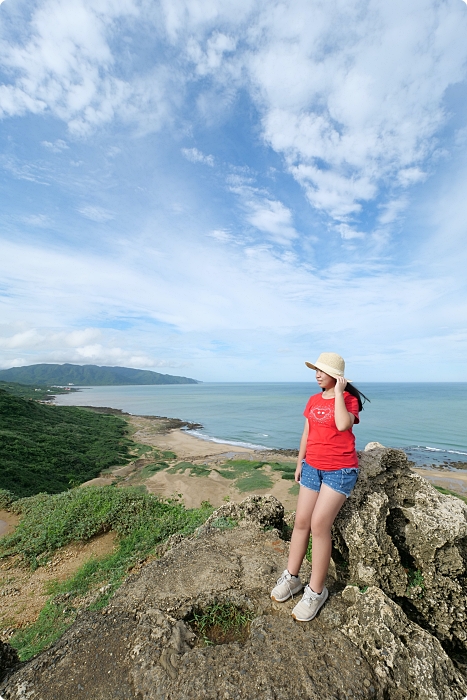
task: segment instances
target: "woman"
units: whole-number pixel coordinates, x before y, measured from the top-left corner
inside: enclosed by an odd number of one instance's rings
[[[300,484],[300,488],[287,568],[279,579],[271,594],[273,601],[283,602],[303,589],[299,574],[299,570],[306,552],[311,531],[312,537],[312,572],[309,584],[305,587],[302,599],[293,609],[292,616],[298,621],[308,621],[313,619],[328,597],[328,590],[324,585],[330,562],[332,545],[331,528],[340,509],[356,483],[358,474],[358,460],[355,448],[355,438],[352,432],[353,425],[359,422],[359,412],[366,397],[344,378],[345,361],[337,353],[322,353],[314,365],[306,361],[307,366],[316,371],[316,378],[322,391],[310,398],[304,411],[305,424],[300,446],[294,480]]]

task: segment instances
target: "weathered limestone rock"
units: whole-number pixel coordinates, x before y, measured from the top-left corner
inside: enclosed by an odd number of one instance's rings
[[[353,494],[343,507],[334,526],[335,544],[349,564],[348,581],[359,586],[378,586],[390,597],[401,603],[422,626],[431,631],[441,641],[455,648],[467,648],[467,505],[457,498],[441,494],[424,479],[410,470],[405,454],[401,451],[377,447],[363,452],[360,457],[360,476]]]
[[[465,681],[454,668],[437,639],[416,625],[411,623],[398,605],[388,598],[379,588],[371,587],[364,593],[360,593],[357,587],[349,586],[342,592],[342,597],[352,604],[345,614],[346,622],[342,625],[342,629],[360,650],[363,656],[377,675],[387,687],[389,696],[394,700],[404,700],[408,698],[418,698],[422,700],[442,700],[453,697],[453,688],[467,688]]]
[[[145,566],[138,575],[129,578],[103,612],[85,613],[54,646],[15,672],[0,689],[0,695],[8,700],[187,700],[191,699],[225,700],[342,700],[350,698],[385,700],[461,700],[467,693],[467,685],[439,643],[407,618],[402,610],[374,587],[362,595],[351,586],[341,595],[342,585],[331,576],[327,582],[332,596],[313,623],[297,624],[290,615],[295,601],[278,604],[270,600],[270,590],[287,563],[288,546],[274,529],[264,530],[277,520],[281,507],[275,499],[254,497],[235,507],[229,505],[220,509],[196,535],[177,544],[160,559]],[[212,603],[232,602],[255,614],[247,641],[207,647],[198,645],[188,622],[193,609],[202,610]],[[308,577],[310,566],[306,561],[301,574]],[[231,518],[240,521],[240,527],[231,527]],[[416,686],[417,673],[424,685]]]

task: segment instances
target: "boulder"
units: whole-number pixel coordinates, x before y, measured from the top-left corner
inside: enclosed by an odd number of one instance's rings
[[[437,639],[421,628],[410,621],[399,606],[386,596],[379,588],[371,587],[362,594],[357,587],[349,586],[342,592],[342,597],[352,604],[346,612],[342,630],[360,650],[362,655],[386,688],[387,696],[394,700],[405,700],[411,698],[422,700],[446,700],[459,695],[463,698],[467,684],[454,667]]]
[[[333,528],[334,544],[348,564],[348,581],[360,587],[375,586],[401,605],[411,618],[437,637],[447,649],[467,650],[467,504],[455,497],[441,494],[422,477],[411,471],[405,454],[401,451],[377,446],[360,454],[360,474],[355,490],[342,509]]]

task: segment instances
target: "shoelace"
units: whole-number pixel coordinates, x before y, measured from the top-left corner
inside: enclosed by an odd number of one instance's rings
[[[314,601],[319,599],[321,595],[322,594],[318,594],[313,591],[307,586],[304,591],[303,596],[303,602],[308,604],[309,606]]]
[[[277,586],[283,583],[286,583],[289,589],[289,592],[293,600],[294,595],[290,586],[290,585],[289,581],[293,578],[291,574],[287,572],[288,573],[283,573],[277,582]]]

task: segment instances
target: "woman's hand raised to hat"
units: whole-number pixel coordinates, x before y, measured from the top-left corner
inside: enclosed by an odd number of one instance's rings
[[[343,394],[344,391],[347,384],[347,380],[343,377],[337,377],[336,379],[336,383],[334,389],[335,394]]]

